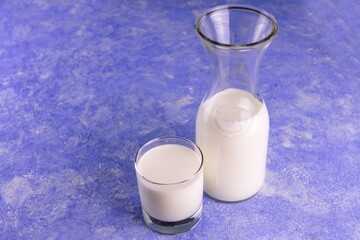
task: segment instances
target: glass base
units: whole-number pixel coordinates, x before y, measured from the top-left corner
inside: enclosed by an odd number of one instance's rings
[[[225,203],[225,204],[227,203],[231,204],[236,203],[240,203],[245,202],[256,196],[257,194],[260,190],[257,191],[257,192],[250,196],[246,198],[238,200],[226,200],[218,198],[215,197],[211,195],[204,190],[204,191],[208,197],[218,202]]]
[[[142,208],[143,215],[145,222],[149,228],[155,231],[165,234],[176,234],[180,233],[185,232],[195,227],[201,218],[202,208],[201,206],[193,215],[186,219],[179,221],[174,222],[170,222],[162,221],[152,217],[143,209]]]

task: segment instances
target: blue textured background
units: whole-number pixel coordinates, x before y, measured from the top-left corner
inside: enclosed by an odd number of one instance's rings
[[[148,140],[163,135],[178,135],[194,140],[196,111],[207,88],[209,69],[205,54],[193,28],[195,17],[206,9],[227,2],[223,1],[114,1],[26,0],[20,1],[2,0],[0,7],[0,239],[170,239],[147,229],[142,219],[133,162],[137,149]],[[180,239],[360,239],[360,125],[359,121],[360,75],[360,2],[331,0],[255,1],[238,1],[265,9],[276,17],[279,23],[279,34],[264,56],[260,71],[261,91],[269,109],[271,124],[266,182],[260,192],[252,199],[239,204],[226,204],[215,201],[205,196],[203,217],[197,228],[172,238]]]

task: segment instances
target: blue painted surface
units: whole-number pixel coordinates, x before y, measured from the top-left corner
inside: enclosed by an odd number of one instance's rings
[[[5,0],[0,5],[0,239],[170,239],[147,229],[142,218],[133,162],[137,149],[148,140],[161,135],[178,135],[195,140],[195,114],[206,89],[209,70],[204,51],[193,29],[194,18],[206,9],[227,2],[223,1],[103,1],[37,0],[15,1]],[[174,236],[173,239],[360,239],[360,160],[360,108],[357,101],[360,97],[360,46],[359,42],[360,22],[360,3],[356,1],[337,1],[333,0],[265,1],[238,1],[265,9],[276,17],[279,23],[279,34],[264,56],[260,71],[261,90],[269,110],[271,121],[267,175],[264,186],[256,196],[243,203],[224,204],[204,196],[203,218],[196,228],[186,233]]]

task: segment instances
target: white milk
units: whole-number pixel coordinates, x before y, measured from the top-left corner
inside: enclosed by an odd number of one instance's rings
[[[206,193],[215,198],[224,201],[238,201],[246,199],[257,193],[263,183],[265,176],[266,161],[269,127],[269,118],[267,109],[265,104],[257,99],[248,92],[243,90],[235,89],[227,89],[218,93],[200,105],[196,121],[196,142],[203,152],[204,158],[204,189]]]
[[[171,144],[157,146],[145,153],[141,158],[138,165],[138,171],[142,176],[137,173],[140,197],[143,209],[152,217],[162,221],[166,221],[171,222],[183,220],[193,215],[202,206],[203,188],[203,171],[196,173],[199,169],[201,164],[201,159],[190,149],[181,145]],[[155,182],[162,184],[153,184]]]

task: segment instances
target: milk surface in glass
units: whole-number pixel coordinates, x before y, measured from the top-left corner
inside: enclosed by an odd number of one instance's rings
[[[224,201],[238,201],[246,199],[255,194],[262,186],[265,176],[266,161],[269,127],[269,118],[267,109],[265,103],[259,100],[247,91],[233,88],[230,88],[218,93],[209,99],[202,102],[199,108],[196,121],[196,143],[202,150],[204,157],[204,189],[206,193],[215,198]]]
[[[190,149],[184,146],[173,144],[166,144],[154,148],[145,153],[141,158],[138,165],[138,171],[141,175],[137,174],[138,180],[138,184],[141,201],[143,209],[152,217],[162,221],[173,222],[183,220],[193,215],[202,206],[203,180],[203,175],[202,171],[198,172],[201,164],[201,159]]]

